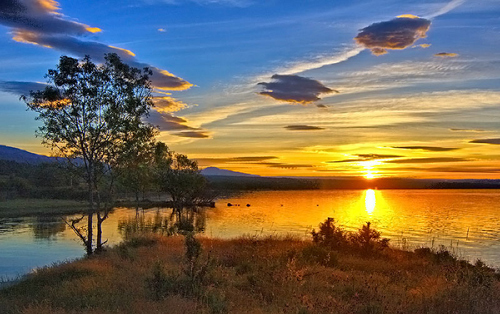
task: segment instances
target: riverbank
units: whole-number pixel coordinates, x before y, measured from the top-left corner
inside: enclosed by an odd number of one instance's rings
[[[6,313],[211,313],[331,313],[440,313],[500,313],[500,285],[498,273],[480,263],[475,266],[452,257],[446,251],[434,252],[425,249],[409,252],[389,248],[369,254],[350,250],[333,251],[307,241],[271,238],[261,239],[245,238],[226,240],[205,238],[185,240],[183,236],[169,237],[144,236],[134,238],[97,256],[39,270],[16,285],[0,290],[0,307]]]
[[[22,198],[20,199],[4,200],[0,202],[0,218],[9,218],[29,216],[59,215],[68,214],[75,214],[85,212],[88,208],[88,203],[84,201],[53,199],[34,199]]]
[[[84,201],[57,199],[45,199],[19,198],[18,199],[6,200],[0,201],[0,218],[13,218],[29,216],[43,216],[66,215],[86,213],[89,207],[88,202]],[[173,208],[174,206],[173,202],[169,201],[156,201],[146,200],[138,202],[130,200],[120,200],[113,203],[113,207],[123,207],[147,209],[156,207],[161,208]],[[214,207],[216,202],[206,202],[204,203],[195,204],[195,206],[208,207]]]

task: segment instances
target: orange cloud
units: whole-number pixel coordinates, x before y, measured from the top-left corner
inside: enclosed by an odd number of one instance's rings
[[[164,96],[160,97],[154,97],[153,100],[154,103],[157,111],[160,112],[167,113],[171,113],[179,111],[188,107],[189,106],[185,103],[172,97],[168,96]]]

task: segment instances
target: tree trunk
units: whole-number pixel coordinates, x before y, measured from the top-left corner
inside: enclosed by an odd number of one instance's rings
[[[89,183],[89,204],[88,217],[87,232],[86,251],[87,255],[92,255],[93,251],[92,243],[93,241],[93,221],[94,205],[94,201],[92,183]]]

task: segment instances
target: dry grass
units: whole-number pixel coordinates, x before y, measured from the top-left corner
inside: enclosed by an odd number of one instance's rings
[[[40,270],[15,286],[0,291],[0,309],[5,313],[365,313],[500,313],[500,285],[497,274],[482,265],[474,266],[449,258],[439,258],[434,252],[420,251],[419,254],[391,249],[372,255],[327,250],[309,242],[286,238],[272,238],[260,239],[244,238],[229,240],[201,238],[203,253],[195,264],[195,268],[208,267],[205,275],[194,279],[187,276],[184,237],[160,237],[142,236],[97,256]]]

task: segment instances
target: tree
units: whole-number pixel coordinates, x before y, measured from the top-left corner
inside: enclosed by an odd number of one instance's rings
[[[171,197],[174,208],[181,209],[185,206],[195,205],[202,202],[205,195],[205,190],[206,182],[205,178],[201,175],[196,161],[190,160],[186,155],[169,152],[166,146],[159,145],[156,150],[157,180],[160,189],[168,193]]]
[[[54,150],[74,165],[84,168],[82,172],[88,189],[89,204],[87,234],[82,234],[81,229],[75,228],[75,221],[70,225],[83,241],[89,255],[93,253],[93,243],[92,219],[94,212],[97,217],[96,251],[102,248],[102,237],[101,225],[108,215],[107,209],[102,211],[101,196],[102,186],[105,182],[110,192],[114,182],[113,170],[128,153],[136,147],[152,140],[156,133],[156,129],[143,121],[152,106],[152,89],[149,77],[152,73],[149,69],[138,69],[124,64],[116,54],[106,54],[104,64],[94,64],[88,55],[82,61],[66,56],[62,56],[56,70],[48,70],[47,76],[49,85],[44,90],[31,92],[29,96],[22,96],[29,109],[39,114],[36,120],[41,120],[43,124],[38,130],[37,135],[43,137],[43,143]]]

